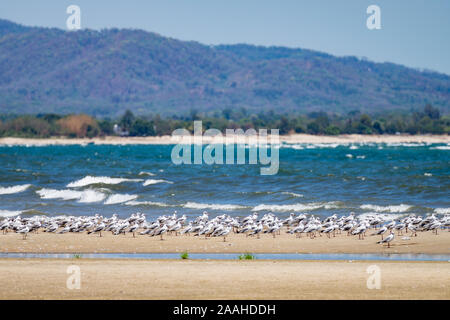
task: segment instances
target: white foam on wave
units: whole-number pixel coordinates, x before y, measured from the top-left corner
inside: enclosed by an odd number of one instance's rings
[[[446,146],[438,146],[430,148],[430,149],[443,150],[450,150],[450,146],[448,145]]]
[[[299,144],[282,144],[281,143],[280,148],[285,148],[297,150],[303,150],[304,148],[305,147]]]
[[[109,205],[114,204],[118,204],[130,201],[137,199],[138,196],[136,195],[124,194],[112,194],[114,195],[110,195],[106,201],[105,200],[104,204]]]
[[[426,146],[426,144],[424,143],[387,143],[386,146],[391,147],[419,147]]]
[[[87,186],[93,184],[119,184],[125,182],[137,182],[144,181],[141,179],[136,179],[118,178],[114,178],[103,176],[98,177],[90,176],[86,176],[86,177],[70,183],[66,186],[70,188],[82,187]]]
[[[23,192],[28,189],[31,185],[32,184],[27,184],[23,185],[19,185],[7,187],[0,187],[0,195],[13,194]]]
[[[53,199],[72,200],[80,199],[82,191],[68,190],[70,189],[61,190],[42,188],[44,189],[38,190],[35,192],[43,199]]]
[[[310,144],[307,144],[306,147],[307,149],[324,148],[337,148],[339,146],[346,145],[348,144],[332,143],[314,143]]]
[[[294,197],[304,197],[304,195],[302,194],[300,194],[292,192],[282,192],[282,194],[290,195]]]
[[[87,190],[83,191],[80,198],[78,202],[83,203],[90,203],[99,202],[103,201],[106,197],[107,196],[103,193],[93,190]]]
[[[147,179],[143,184],[143,186],[145,186],[161,183],[166,183],[173,184],[173,182],[161,179]]]
[[[412,206],[404,204],[397,205],[383,206],[374,205],[368,204],[364,204],[366,205],[361,205],[360,208],[366,210],[372,210],[379,213],[379,212],[383,212],[400,213],[408,211]]]
[[[17,216],[23,213],[21,212],[23,211],[16,211],[4,210],[0,210],[0,217],[2,217],[4,218]]]
[[[160,202],[144,201],[137,201],[133,200],[125,203],[125,205],[134,206],[149,206],[166,207],[171,207],[172,205]]]
[[[50,199],[73,200],[77,200],[81,203],[90,203],[103,201],[107,197],[104,193],[94,190],[90,189],[81,191],[66,189],[60,190],[44,188],[35,192],[43,199]]]
[[[155,176],[156,175],[150,172],[142,171],[138,174],[141,175]]]
[[[385,222],[388,221],[396,220],[397,219],[406,216],[406,214],[399,213],[393,214],[382,213],[374,212],[366,212],[368,213],[364,213],[357,216],[361,220],[368,220],[371,218],[376,218],[380,219]]]
[[[450,208],[436,208],[435,207],[434,212],[437,214],[450,214]]]
[[[315,203],[301,204],[301,203],[286,205],[263,204],[254,207],[251,211],[275,211],[279,212],[294,211],[311,211],[323,208],[327,210],[331,209],[335,209],[339,207],[336,202],[329,202],[325,203]]]
[[[192,202],[187,203],[183,205],[184,208],[195,209],[201,209],[222,210],[235,210],[249,208],[244,206],[239,205],[225,204],[208,204]]]

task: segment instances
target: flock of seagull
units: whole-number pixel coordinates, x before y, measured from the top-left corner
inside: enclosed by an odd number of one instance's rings
[[[128,233],[151,236],[159,236],[162,241],[164,234],[179,235],[191,235],[201,237],[223,237],[223,242],[231,232],[246,235],[246,237],[255,237],[259,239],[261,234],[271,234],[274,238],[280,234],[284,226],[286,232],[300,238],[303,233],[312,239],[323,234],[330,238],[346,231],[348,236],[357,236],[362,240],[372,228],[373,232],[369,235],[379,235],[382,239],[376,243],[387,243],[389,248],[396,230],[399,235],[410,232],[412,236],[417,236],[418,231],[432,231],[437,235],[439,229],[450,227],[450,215],[446,214],[440,218],[433,214],[422,217],[413,214],[400,219],[387,221],[377,214],[371,215],[357,216],[353,213],[339,217],[335,214],[322,220],[313,215],[291,213],[287,219],[281,219],[271,212],[259,217],[259,213],[253,213],[243,218],[233,217],[226,214],[219,215],[211,219],[206,211],[187,223],[186,215],[178,217],[176,212],[172,215],[159,216],[155,221],[148,222],[145,214],[136,213],[125,219],[119,218],[117,214],[107,218],[97,214],[93,216],[59,216],[51,217],[43,216],[23,217],[19,216],[7,218],[0,222],[0,229],[4,234],[8,232],[15,232],[23,235],[23,239],[26,239],[28,233],[40,231],[59,234],[88,232],[87,234],[98,233],[101,238],[103,232],[111,232],[114,236]]]

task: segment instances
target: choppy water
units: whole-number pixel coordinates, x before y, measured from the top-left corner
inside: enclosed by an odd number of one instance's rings
[[[325,216],[335,213],[347,214],[351,211],[361,214],[375,212],[390,215],[437,213],[450,213],[450,145],[400,144],[336,145],[302,144],[298,145],[282,145],[280,149],[280,168],[277,175],[261,177],[258,165],[173,165],[170,157],[172,146],[164,145],[125,145],[121,146],[105,145],[28,147],[24,146],[0,146],[0,216],[47,214],[90,215],[97,213],[109,216],[116,213],[123,217],[135,212],[144,212],[149,218],[162,214],[171,214],[175,209],[180,214],[197,215],[206,210],[213,214],[246,215],[253,211],[274,212],[282,217],[292,212],[304,212]]]

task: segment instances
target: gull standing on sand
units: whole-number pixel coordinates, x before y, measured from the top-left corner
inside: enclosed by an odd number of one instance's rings
[[[216,235],[219,237],[223,237],[223,241],[226,242],[226,237],[230,232],[232,228],[230,227],[232,226],[228,226],[219,233]]]
[[[26,240],[27,235],[30,230],[29,230],[28,226],[26,226],[23,228],[18,230],[17,233],[19,233],[23,235],[23,240]]]
[[[133,238],[135,238],[135,233],[138,229],[139,228],[139,224],[137,223],[136,223],[132,225],[129,230],[130,233],[133,233]]]
[[[384,243],[388,243],[388,248],[390,248],[390,243],[394,238],[394,234],[392,230],[390,234],[390,235],[383,240],[378,241],[377,243],[380,244]]]
[[[383,240],[383,234],[387,232],[388,228],[389,227],[385,226],[381,228],[377,231],[372,234],[373,235],[381,235],[381,240]]]
[[[106,225],[103,223],[101,223],[92,230],[87,232],[87,234],[96,233],[98,232],[100,237],[102,237],[101,232],[102,231],[105,229]]]
[[[168,230],[168,229],[167,225],[164,224],[163,226],[158,229],[156,229],[154,233],[150,236],[158,236],[158,235],[160,236],[160,240],[164,240],[163,238],[163,234],[167,232]]]

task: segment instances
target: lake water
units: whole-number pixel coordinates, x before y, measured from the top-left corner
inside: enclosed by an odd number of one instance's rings
[[[174,165],[171,160],[172,145],[86,145],[31,147],[23,146],[0,146],[0,216],[31,215],[92,215],[97,213],[107,216],[117,213],[122,218],[136,212],[143,212],[150,219],[162,214],[171,214],[176,210],[179,215],[196,216],[206,210],[213,215],[225,213],[236,216],[243,216],[255,211],[261,213],[272,212],[284,218],[291,212],[303,212],[323,216],[334,214],[347,214],[352,211],[358,214],[375,213],[383,214],[388,218],[407,214],[450,213],[450,146],[443,144],[367,144],[337,145],[305,144],[291,145],[283,144],[280,148],[280,165],[278,174],[270,176],[260,176],[260,165]]]

